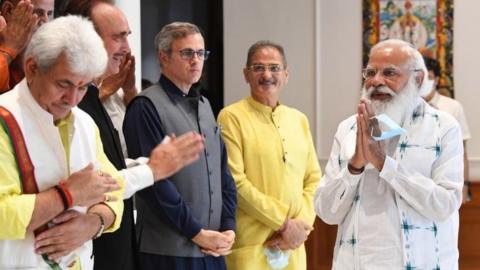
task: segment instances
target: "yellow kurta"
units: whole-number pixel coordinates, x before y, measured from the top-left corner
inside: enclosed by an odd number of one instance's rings
[[[35,194],[21,194],[21,182],[11,142],[4,128],[0,126],[0,149],[4,149],[0,153],[0,229],[0,239],[21,239],[25,238],[27,231],[27,227],[30,221],[35,205]],[[95,132],[97,159],[99,163],[100,170],[109,174],[114,178],[121,183],[122,189],[111,193],[119,200],[115,202],[109,202],[108,206],[112,209],[116,216],[114,223],[104,232],[110,232],[119,229],[123,212],[123,205],[122,196],[124,180],[120,176],[118,172],[110,162],[104,153],[98,129],[96,127]],[[62,120],[57,124],[68,161],[70,156],[70,140],[71,137],[73,118],[71,113],[66,119]],[[76,263],[74,269],[79,269],[80,264]],[[25,137],[29,134],[23,134]]]
[[[223,109],[218,116],[218,121],[222,128],[222,134],[227,147],[230,168],[235,180],[238,194],[237,224],[236,239],[232,254],[226,257],[228,269],[270,269],[264,254],[264,243],[275,231],[279,230],[287,218],[299,218],[312,225],[315,218],[315,213],[313,207],[313,196],[320,178],[321,173],[306,116],[299,111],[280,104],[274,109],[257,102],[252,97],[248,97]],[[287,269],[297,270],[306,269],[305,249],[303,245],[292,252]]]

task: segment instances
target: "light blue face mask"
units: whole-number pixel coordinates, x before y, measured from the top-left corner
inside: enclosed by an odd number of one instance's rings
[[[291,253],[291,251],[284,251],[279,249],[275,249],[265,248],[264,251],[265,256],[266,254],[268,264],[269,264],[272,269],[280,269],[284,268],[288,265],[289,261],[289,257]]]
[[[434,87],[435,80],[426,79],[423,83],[419,92],[420,96],[422,97],[426,97],[430,94]]]
[[[377,119],[380,125],[381,122],[384,126],[386,126],[388,130],[386,131],[381,131],[381,132],[380,136],[374,136],[372,133],[372,138],[377,141],[380,141],[388,139],[402,134],[406,132],[406,130],[401,127],[385,114],[382,114],[374,117],[372,117]]]

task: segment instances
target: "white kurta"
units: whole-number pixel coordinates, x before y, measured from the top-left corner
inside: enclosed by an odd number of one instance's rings
[[[457,121],[447,113],[435,110],[419,98],[403,125],[408,132],[386,143],[391,146],[382,171],[378,172],[370,163],[361,175],[351,175],[346,167],[355,150],[356,138],[356,124],[355,116],[346,119],[339,125],[325,173],[315,196],[315,208],[318,215],[328,224],[338,224],[337,240],[335,245],[333,269],[458,269],[458,210],[462,202],[463,168],[463,157],[462,134]]]
[[[39,191],[44,191],[58,184],[61,179],[66,179],[70,173],[78,171],[92,163],[97,168],[111,173],[114,178],[119,179],[117,175],[112,174],[115,170],[104,154],[102,145],[97,143],[98,129],[89,115],[74,106],[71,111],[74,118],[72,136],[70,140],[70,157],[68,162],[58,129],[54,124],[53,116],[42,108],[35,100],[28,89],[26,78],[12,90],[0,96],[0,104],[9,110],[14,116],[24,136],[26,147],[34,167],[34,172]],[[23,238],[15,237],[0,240],[0,269],[50,269],[41,256],[35,253],[34,236],[33,232],[27,232]],[[61,263],[68,265],[74,257],[79,257],[81,268],[85,270],[93,269],[92,246],[92,241],[87,241],[68,256],[62,258]],[[110,203],[110,208],[115,211],[116,217],[115,223],[112,227],[118,228],[123,210],[123,205],[114,209]],[[86,212],[88,208],[75,206],[75,211]],[[18,196],[18,194],[7,194],[11,196]],[[4,193],[2,196],[8,197]]]
[[[471,136],[464,111],[462,104],[456,100],[442,95],[437,92],[435,94],[429,102],[430,105],[439,110],[448,112],[459,122],[462,132],[463,136],[463,140],[470,140]]]

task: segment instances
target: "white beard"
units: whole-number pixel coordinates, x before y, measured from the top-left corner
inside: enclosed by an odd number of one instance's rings
[[[408,112],[411,107],[414,103],[419,94],[418,95],[419,90],[415,83],[415,79],[414,76],[411,76],[404,88],[397,94],[387,86],[374,87],[370,87],[367,91],[363,85],[362,92],[362,97],[370,101],[376,116],[383,113],[387,115],[394,121],[401,126],[402,126]],[[391,95],[393,98],[387,101],[373,100],[371,98],[372,94],[375,90],[381,93],[386,93]]]

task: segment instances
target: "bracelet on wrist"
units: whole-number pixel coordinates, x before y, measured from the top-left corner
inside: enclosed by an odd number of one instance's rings
[[[360,167],[362,168],[357,168],[353,166],[349,163],[348,163],[347,167],[350,173],[355,174],[360,174],[364,171],[365,167],[366,166]]]
[[[67,198],[64,192],[60,186],[57,185],[53,187],[55,188],[55,189],[60,196],[62,202],[64,207],[64,210],[67,210],[69,207]]]
[[[94,215],[98,217],[100,221],[100,226],[98,230],[95,234],[92,239],[96,239],[100,237],[103,233],[105,228],[105,222],[103,217],[100,213],[94,212],[90,212],[88,213]]]
[[[70,191],[66,185],[66,184],[64,180],[61,180],[59,184],[60,187],[63,191],[66,197],[68,204],[69,208],[73,207],[73,199],[72,195]]]

